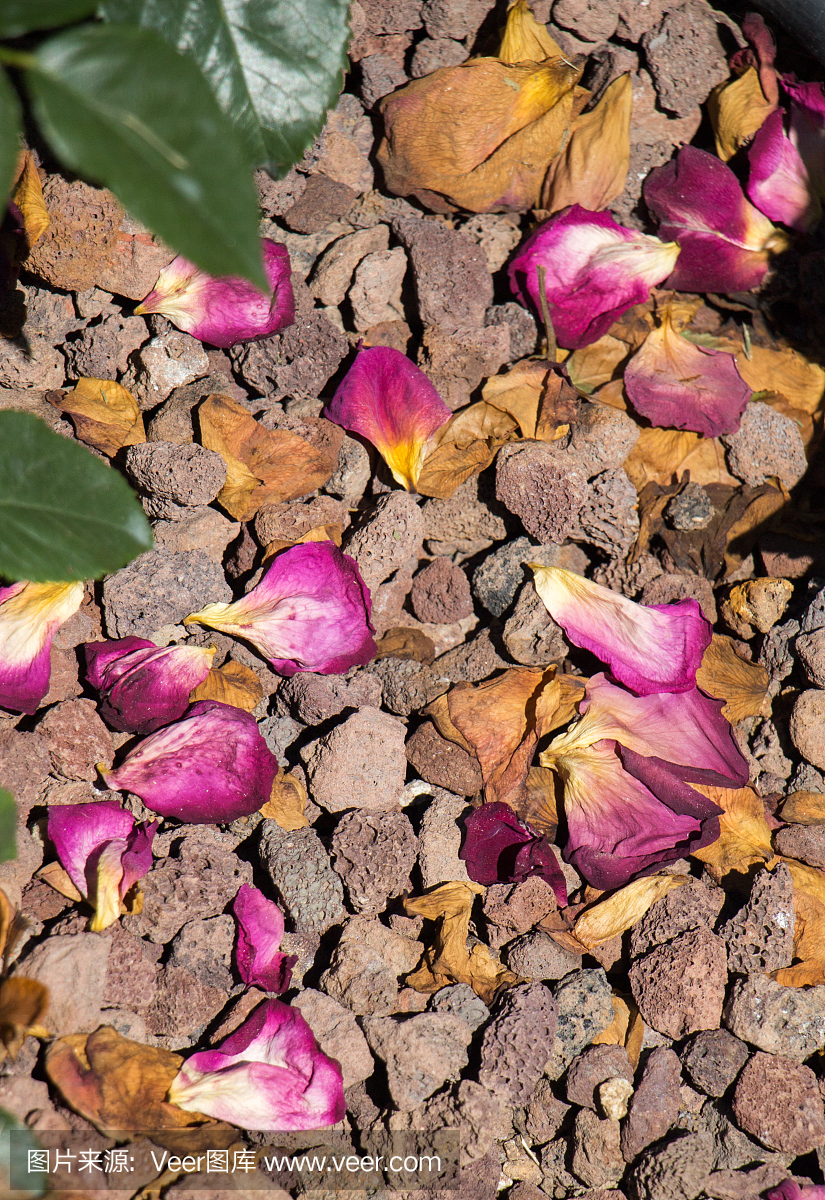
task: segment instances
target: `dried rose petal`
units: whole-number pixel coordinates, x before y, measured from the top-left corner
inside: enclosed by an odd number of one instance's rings
[[[224,348],[239,342],[266,337],[294,323],[295,311],[289,255],[286,246],[262,238],[263,260],[271,291],[268,295],[240,277],[212,277],[181,256],[174,259],[160,274],[154,288],[135,310],[136,314],[162,313],[178,327],[203,342]]]
[[[330,542],[315,542],[296,545],[276,556],[260,583],[242,598],[230,604],[212,604],[186,617],[184,623],[200,623],[251,642],[280,674],[290,676],[300,671],[334,674],[371,661],[376,652],[370,621],[371,597],[354,560]]]
[[[315,1129],[333,1125],[342,1119],[346,1110],[340,1066],[321,1051],[301,1012],[277,1000],[268,1000],[215,1050],[196,1053],[187,1059],[169,1090],[168,1100],[184,1110],[201,1113],[252,1130],[282,1131]]]
[[[821,83],[799,83],[793,75],[782,76],[783,87],[791,98],[790,136],[802,159],[809,174],[814,192],[821,200],[825,195],[825,89]]]
[[[271,992],[282,992],[289,988],[292,968],[298,958],[280,952],[279,947],[284,934],[284,916],[276,904],[268,899],[257,889],[248,884],[243,884],[234,900],[233,913],[238,924],[238,934],[236,946],[236,960],[242,980],[247,984]]]
[[[120,916],[120,903],[131,886],[148,872],[152,864],[151,846],[158,823],[136,825],[135,818],[113,801],[52,806],[49,810],[47,832],[54,845],[61,863],[78,891],[95,905],[95,915],[90,925],[91,931],[101,931],[109,927]]]
[[[56,630],[78,610],[83,598],[84,586],[82,582],[68,583],[48,583],[18,582],[0,589],[0,707],[28,714],[34,714],[49,688],[51,641]]]
[[[720,809],[670,771],[668,764],[617,746],[612,740],[605,740],[581,750],[558,756],[553,765],[564,781],[564,805],[569,835],[564,858],[573,864],[591,885],[603,890],[620,887],[639,874],[654,872],[659,864],[675,860],[718,839]]]
[[[215,701],[202,701],[191,705],[183,719],[150,735],[129,753],[117,769],[109,771],[99,765],[101,774],[110,788],[135,793],[153,811],[191,823],[229,822],[257,811],[269,798],[278,763],[268,748],[252,715],[235,707]]]
[[[546,269],[545,290],[549,313],[558,342],[564,347],[579,348],[598,340],[625,310],[648,299],[650,288],[670,275],[679,253],[679,246],[619,226],[607,212],[591,212],[575,205],[539,226],[514,257],[509,268],[510,286],[521,303],[530,304],[541,320],[539,267]]]
[[[697,346],[673,329],[669,313],[666,309],[660,327],[651,332],[625,368],[624,377],[625,390],[636,411],[658,427],[690,430],[711,438],[736,431],[752,392],[738,372],[735,355],[724,351]]]
[[[808,232],[817,225],[822,214],[822,206],[814,191],[806,165],[793,141],[785,134],[783,110],[776,110],[765,121],[754,137],[748,154],[750,170],[747,188],[751,200],[766,216],[801,232]]]
[[[639,697],[609,682],[604,674],[600,673],[589,678],[579,708],[580,716],[550,743],[540,760],[543,766],[552,766],[559,755],[585,749],[597,742],[610,739],[638,755],[667,761],[684,781],[727,787],[742,787],[747,781],[750,769],[736,742],[731,725],[722,714],[723,702],[712,699],[695,688],[679,693],[664,692]]]
[[[695,687],[696,672],[712,635],[711,627],[695,600],[689,599],[666,605],[641,605],[567,570],[531,564],[534,574],[534,585],[547,610],[573,643],[592,652],[608,665],[616,678],[639,695],[645,696],[659,692],[683,692]]]
[[[143,734],[150,733],[182,716],[189,704],[189,693],[207,678],[215,649],[195,646],[171,646],[160,648],[150,641],[136,637],[85,644],[84,651],[87,666],[86,679],[101,695],[100,714],[113,729]]]
[[[378,449],[398,483],[411,491],[415,490],[427,445],[435,431],[451,419],[453,415],[425,374],[399,351],[388,347],[373,347],[361,350],[324,413],[329,420],[364,437]]]
[[[821,1185],[802,1186],[790,1179],[782,1183],[779,1187],[772,1189],[766,1193],[766,1200],[825,1200],[825,1186]]]
[[[466,864],[468,874],[472,880],[485,886],[500,883],[517,883],[533,875],[539,875],[552,887],[560,908],[567,905],[567,892],[565,880],[549,841],[519,818],[507,803],[493,801],[473,810],[465,820],[466,835],[459,856]]]
[[[669,163],[652,171],[644,183],[644,197],[648,207],[660,222],[660,236],[678,241],[681,253],[665,285],[685,291],[708,292],[746,291],[758,287],[767,272],[770,253],[785,249],[786,237],[761,213],[748,202],[733,171],[713,155],[692,146],[684,146]]]

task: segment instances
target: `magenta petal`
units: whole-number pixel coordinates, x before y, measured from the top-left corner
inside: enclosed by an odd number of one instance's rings
[[[123,874],[120,886],[121,900],[133,884],[147,874],[153,865],[152,845],[159,822],[154,821],[150,823],[137,825],[126,838],[126,848],[121,857],[121,863]]]
[[[243,883],[233,904],[233,912],[238,924],[236,959],[239,972],[244,983],[271,992],[282,992],[289,988],[292,968],[297,960],[296,956],[288,956],[278,950],[284,933],[284,917],[277,904],[267,899],[258,889]]]
[[[546,753],[550,756],[589,746],[605,739],[611,739],[639,755],[667,760],[685,781],[725,787],[741,787],[748,781],[749,767],[736,742],[732,726],[722,714],[723,702],[710,698],[696,688],[680,693],[659,693],[638,697],[609,682],[603,674],[596,674],[587,682],[584,698],[579,707],[581,716],[570,728],[552,741]]]
[[[212,277],[181,256],[173,260],[161,273],[153,290],[136,309],[137,313],[162,313],[181,329],[203,342],[224,348],[241,341],[255,340],[269,336],[293,323],[295,315],[289,255],[286,246],[262,238],[263,262],[270,286],[268,295],[240,277]]]
[[[83,598],[84,583],[46,583],[18,582],[0,589],[0,707],[28,714],[34,714],[49,689],[51,641],[55,632],[79,608]]]
[[[50,806],[48,813],[47,833],[56,850],[61,863],[78,891],[87,898],[93,890],[87,875],[87,863],[108,842],[119,839],[126,840],[131,836],[136,819],[114,800],[88,803]]]
[[[696,600],[690,599],[667,605],[641,605],[567,570],[533,564],[535,589],[550,614],[574,644],[592,652],[608,665],[616,679],[644,697],[657,692],[683,692],[695,687],[696,673],[712,636],[712,629]]]
[[[465,862],[470,879],[487,886],[498,883],[513,883],[520,882],[532,875],[539,875],[552,887],[558,903],[563,908],[567,903],[566,883],[549,841],[519,818],[512,808],[504,802],[492,802],[475,809],[465,819],[465,839],[458,856]]]
[[[684,146],[669,163],[652,171],[644,183],[644,197],[648,207],[658,220],[660,237],[678,240],[681,252],[672,273],[666,281],[666,286],[686,291],[705,292],[747,291],[762,283],[768,264],[767,249],[776,231],[767,218],[748,202],[733,171],[713,155],[692,146]]]
[[[679,250],[675,244],[665,245],[658,239],[618,225],[607,212],[591,212],[575,205],[546,221],[530,236],[511,261],[509,275],[511,288],[519,300],[532,308],[541,320],[539,267],[546,270],[545,291],[551,320],[559,345],[578,349],[599,339],[625,310],[647,300],[652,286],[662,282],[673,269]]]
[[[269,799],[277,765],[251,714],[229,705],[214,701],[202,701],[191,705],[183,719],[152,734],[131,751],[115,771],[100,771],[110,788],[136,793],[152,811],[191,823],[229,822],[257,811]]]
[[[282,1131],[316,1129],[333,1125],[342,1119],[346,1110],[340,1066],[322,1052],[300,1011],[274,999],[261,1005],[217,1050],[199,1052],[187,1058],[169,1091],[168,1100],[187,1111],[199,1112],[250,1130]]]
[[[806,166],[796,147],[784,131],[784,115],[781,109],[769,115],[754,137],[748,154],[750,169],[747,191],[752,201],[769,218],[802,232],[808,232],[817,224],[822,212],[821,205],[813,190]]]
[[[773,1189],[766,1193],[766,1200],[825,1200],[825,1185],[801,1186],[793,1180],[788,1179],[778,1187]]]
[[[396,481],[409,490],[415,489],[426,446],[435,431],[451,419],[452,413],[425,374],[399,351],[388,347],[374,347],[361,350],[323,414],[337,424],[364,437],[376,447],[389,466]]]
[[[719,836],[718,807],[668,772],[669,765],[620,748],[621,758],[613,741],[605,741],[559,760],[558,768],[565,782],[564,802],[569,834],[565,855],[591,885],[603,890],[621,887],[633,877],[655,871],[659,864],[674,860],[715,840]]]
[[[353,665],[363,665],[375,658],[376,648],[370,623],[371,597],[354,560],[328,541],[298,544],[278,554],[258,585],[239,600],[229,604],[211,604],[185,619],[187,623],[197,622],[248,640],[269,660],[276,671],[289,677],[302,670],[325,674],[346,672]]]
[[[189,704],[189,695],[208,675],[215,650],[197,646],[170,646],[160,649],[151,642],[135,637],[86,645],[84,649],[87,666],[87,679],[101,694],[100,714],[116,730],[138,733],[150,733],[182,716]]]
[[[667,314],[660,328],[652,332],[624,369],[624,383],[627,394],[637,412],[659,427],[691,430],[711,438],[738,430],[743,412],[753,393],[739,373],[734,354],[695,345],[672,328]]]
[[[792,76],[783,76],[782,83],[792,100],[790,108],[790,136],[800,155],[809,174],[814,191],[820,199],[825,198],[825,89],[821,83],[800,83]]]

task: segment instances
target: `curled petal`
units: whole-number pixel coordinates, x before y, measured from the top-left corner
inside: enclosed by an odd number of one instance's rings
[[[78,610],[83,598],[84,583],[50,583],[18,582],[0,589],[0,707],[33,715],[49,688],[51,641],[56,630]]]
[[[229,822],[257,811],[269,798],[278,763],[259,732],[254,716],[237,708],[214,701],[202,701],[191,705],[183,719],[150,735],[131,751],[116,770],[99,769],[109,787],[134,793],[153,811],[191,823]]]
[[[752,201],[769,218],[802,232],[810,231],[818,222],[822,214],[822,206],[814,191],[807,168],[796,146],[784,131],[784,113],[777,109],[765,121],[753,139],[748,155],[750,168],[747,190]]]
[[[185,618],[184,623],[200,623],[251,642],[281,675],[291,676],[298,672],[339,673],[372,660],[376,652],[370,621],[371,597],[354,560],[328,541],[295,545],[277,556],[258,585],[240,599],[230,604],[212,604]]]
[[[802,1186],[790,1179],[783,1182],[779,1187],[771,1189],[766,1195],[766,1200],[825,1200],[825,1186],[821,1185]]]
[[[433,434],[452,417],[452,413],[424,373],[400,352],[388,347],[374,347],[361,350],[324,413],[329,420],[364,437],[376,447],[386,462],[397,482],[409,490],[415,490],[426,448]]]
[[[316,1129],[336,1124],[346,1112],[340,1066],[321,1052],[310,1028],[300,1011],[274,999],[264,1003],[216,1050],[200,1052],[189,1057],[172,1083],[167,1099],[186,1111],[202,1113],[247,1129],[277,1131]]]
[[[605,890],[622,886],[635,876],[656,870],[658,864],[674,860],[715,840],[719,834],[719,807],[666,771],[669,765],[623,750],[620,759],[614,741],[604,740],[584,750],[560,756],[554,764],[564,781],[564,803],[569,835],[564,855],[592,886]]]
[[[534,572],[536,590],[550,614],[575,644],[594,653],[606,663],[615,677],[639,695],[647,696],[657,692],[685,692],[694,687],[696,672],[712,636],[712,629],[696,601],[690,599],[667,605],[641,605],[567,570],[530,564]]]
[[[736,743],[731,725],[722,714],[723,702],[712,699],[695,688],[679,693],[662,692],[639,697],[609,682],[604,674],[600,673],[588,679],[584,697],[579,706],[580,716],[569,728],[555,738],[541,757],[542,766],[553,766],[557,756],[584,749],[602,740],[613,740],[638,755],[665,760],[679,770],[678,775],[685,781],[727,787],[744,785],[749,777],[748,765]]]
[[[79,892],[95,905],[95,914],[91,926],[92,931],[104,930],[120,916],[120,902],[133,884],[147,873],[152,864],[151,846],[158,823],[136,825],[134,817],[112,800],[82,804],[52,806],[49,811],[47,831],[62,865]]]
[[[660,222],[659,232],[662,237],[676,240],[681,249],[676,265],[666,282],[667,286],[687,291],[706,292],[746,291],[756,287],[762,282],[768,268],[769,254],[785,248],[787,239],[747,200],[733,171],[713,155],[692,146],[684,146],[669,163],[652,171],[644,184],[644,197],[648,207]]]
[[[238,924],[238,934],[236,946],[236,960],[242,980],[247,984],[272,992],[282,992],[289,988],[292,968],[297,959],[278,951],[284,932],[284,917],[277,904],[267,899],[258,889],[243,883],[233,904],[233,912]]]
[[[696,345],[673,329],[670,317],[666,310],[660,328],[653,330],[625,368],[624,377],[625,388],[635,410],[658,427],[692,430],[710,438],[736,431],[752,392],[740,375],[733,354]]]
[[[545,270],[545,291],[549,313],[559,344],[565,347],[578,348],[597,341],[625,310],[648,299],[651,287],[661,282],[671,273],[679,253],[678,246],[618,225],[607,212],[591,212],[575,205],[539,226],[514,257],[509,268],[510,285],[515,295],[541,317],[539,267]]]
[[[100,714],[114,729],[142,734],[150,733],[182,716],[189,704],[189,695],[208,675],[215,649],[195,646],[171,646],[159,648],[149,641],[134,636],[123,639],[85,644],[84,649],[87,667],[86,679],[101,693]]]
[[[212,277],[181,256],[174,259],[160,274],[154,288],[134,311],[138,314],[162,313],[178,327],[203,342],[226,348],[238,342],[266,337],[294,323],[295,311],[289,255],[286,246],[262,238],[263,262],[271,288],[268,295],[240,277]]]
[[[532,875],[540,875],[552,887],[559,906],[564,907],[567,903],[566,883],[549,841],[519,818],[508,804],[501,802],[491,802],[483,805],[468,815],[465,822],[466,836],[459,856],[466,864],[470,878],[486,886],[498,883],[513,883],[520,882]]]

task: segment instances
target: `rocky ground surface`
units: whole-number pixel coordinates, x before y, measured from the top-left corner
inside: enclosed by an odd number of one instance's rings
[[[436,216],[383,190],[373,160],[379,99],[411,77],[463,61],[487,31],[489,0],[354,0],[353,71],[318,143],[282,182],[259,177],[264,234],[289,247],[297,307],[296,324],[267,340],[215,351],[159,318],[130,315],[170,255],[125,220],[110,197],[43,164],[51,226],[21,277],[28,315],[23,335],[0,349],[0,407],[23,407],[72,437],[54,395],[82,376],[121,381],[140,402],[148,441],[114,460],[138,486],[157,547],[88,592],[54,641],[50,692],[34,718],[0,712],[3,781],[20,809],[19,859],[0,866],[0,884],[25,918],[12,969],[49,986],[49,1034],[85,1033],[107,1023],[134,1041],[184,1052],[213,1045],[240,1023],[263,994],[243,987],[234,969],[231,903],[242,882],[253,882],[282,905],[288,920],[284,948],[298,957],[288,1001],[300,1007],[323,1049],[341,1062],[348,1108],[339,1133],[356,1149],[378,1130],[461,1130],[463,1196],[533,1200],[579,1196],[594,1200],[753,1200],[789,1177],[822,1183],[825,1160],[825,986],[787,987],[773,976],[794,962],[794,894],[787,867],[744,875],[732,890],[694,858],[668,866],[692,879],[657,902],[633,929],[582,956],[553,934],[556,899],[541,879],[479,889],[468,932],[519,980],[485,1003],[466,982],[423,993],[404,983],[434,939],[432,922],[405,912],[403,897],[468,877],[460,855],[461,819],[480,798],[482,775],[476,758],[443,737],[421,710],[458,683],[478,684],[511,665],[561,664],[576,674],[587,666],[538,602],[524,564],[564,565],[649,604],[694,596],[744,660],[764,667],[767,704],[736,726],[779,853],[825,868],[825,826],[785,821],[789,796],[825,793],[825,671],[822,667],[824,549],[805,531],[756,529],[735,570],[704,571],[673,550],[702,522],[709,492],[694,483],[641,546],[637,492],[623,468],[639,434],[626,412],[586,402],[548,477],[543,454],[522,456],[520,486],[513,484],[513,448],[445,501],[401,492],[365,442],[343,435],[333,476],[321,489],[236,523],[214,502],[226,476],[219,456],[198,446],[197,404],[214,392],[231,396],[270,428],[313,428],[359,342],[397,347],[419,363],[454,411],[476,396],[482,381],[538,350],[541,334],[532,315],[512,300],[503,266],[531,221],[517,214]],[[289,831],[259,813],[224,827],[162,823],[140,911],[93,935],[86,913],[43,880],[45,807],[104,798],[95,764],[112,762],[129,737],[107,728],[80,673],[77,648],[85,642],[129,635],[218,646],[215,664],[239,662],[257,677],[254,715],[269,747],[306,796],[307,826]],[[700,129],[707,94],[726,77],[739,9],[718,12],[702,0],[536,1],[535,11],[569,55],[587,53],[598,85],[629,70],[636,102],[628,189],[612,208],[619,220],[649,228],[639,200],[642,177]],[[179,624],[188,613],[243,592],[259,570],[263,546],[335,525],[371,591],[380,658],[345,675],[281,678],[239,641]],[[728,449],[730,487],[753,487],[773,477],[804,490],[820,480],[794,424],[783,442],[768,419],[745,422]],[[45,1079],[39,1042],[31,1037],[0,1072],[0,1104],[38,1128],[81,1130],[105,1143]],[[724,607],[733,584],[757,577],[791,582],[778,618],[748,624]],[[574,870],[564,865],[573,907],[592,899]],[[734,318],[712,300],[701,310],[711,331]],[[150,816],[136,796],[127,798],[135,816]]]

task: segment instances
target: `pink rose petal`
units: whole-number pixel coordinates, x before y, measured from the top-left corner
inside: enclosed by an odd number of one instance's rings
[[[511,261],[509,276],[511,288],[521,303],[531,306],[541,320],[539,267],[546,270],[545,290],[550,317],[559,345],[577,349],[598,340],[625,310],[648,299],[651,287],[662,282],[672,271],[679,252],[678,246],[618,225],[607,212],[591,212],[575,205],[546,221],[530,236]]]
[[[626,392],[635,410],[657,427],[692,430],[710,438],[738,431],[742,414],[752,394],[752,390],[739,375],[734,354],[695,345],[672,328],[669,317],[666,312],[661,327],[651,333],[626,366],[623,377]]]
[[[808,232],[818,224],[822,214],[822,206],[814,191],[807,168],[794,143],[784,132],[784,112],[776,109],[765,121],[754,137],[748,155],[750,169],[747,190],[752,201],[766,216],[801,232]]]
[[[271,992],[282,992],[289,988],[292,968],[297,960],[296,956],[289,956],[279,951],[284,932],[284,917],[278,906],[249,884],[242,884],[233,904],[233,913],[238,924],[236,959],[239,972],[244,983]]]
[[[669,764],[624,750],[618,755],[615,741],[606,740],[559,757],[554,765],[564,781],[564,804],[569,836],[564,855],[592,886],[605,890],[621,887],[633,877],[655,871],[660,864],[674,860],[715,841],[719,834],[719,808],[668,771]]]
[[[0,707],[28,714],[34,714],[49,689],[51,641],[56,630],[78,610],[83,599],[84,583],[48,583],[18,582],[6,587],[0,587]]]
[[[185,618],[184,623],[201,623],[251,642],[280,674],[291,676],[297,672],[342,673],[355,665],[362,665],[374,659],[376,651],[370,619],[371,597],[354,560],[328,541],[299,544],[277,555],[258,585],[240,599],[230,604],[212,604]]]
[[[168,1100],[186,1111],[197,1112],[251,1130],[283,1131],[317,1129],[333,1125],[342,1119],[346,1110],[340,1066],[321,1051],[301,1012],[275,999],[261,1005],[217,1050],[198,1052],[188,1058],[170,1087]]]
[[[153,290],[134,311],[138,314],[162,313],[178,327],[203,342],[224,348],[239,342],[267,337],[294,323],[295,315],[289,255],[286,246],[267,239],[261,239],[264,266],[270,285],[269,295],[264,293],[240,277],[212,277],[179,255],[162,271]]]
[[[117,769],[101,772],[109,788],[133,792],[153,811],[191,823],[225,823],[258,811],[269,798],[278,763],[268,748],[252,715],[235,707],[215,701],[201,701],[192,705],[182,719],[151,734],[129,753]]]
[[[101,693],[100,714],[113,729],[137,733],[150,733],[182,716],[189,704],[189,694],[207,677],[215,649],[193,646],[168,646],[160,649],[153,643],[137,637],[129,637],[124,639],[86,644],[84,650],[87,667],[86,679]]]
[[[644,197],[648,207],[660,223],[659,232],[662,237],[676,240],[682,250],[665,286],[687,291],[704,292],[727,292],[746,291],[758,287],[767,272],[770,250],[784,248],[785,240],[768,219],[748,202],[733,171],[713,155],[692,146],[684,146],[669,163],[652,171],[644,184]]]
[[[608,665],[615,678],[640,695],[647,696],[657,692],[685,692],[695,687],[696,672],[712,635],[711,627],[696,601],[691,599],[667,605],[641,605],[567,570],[533,564],[535,589],[550,614],[574,644],[592,652]]]
[[[378,449],[398,483],[410,490],[415,490],[427,445],[434,432],[452,418],[452,413],[425,374],[399,351],[386,347],[374,347],[360,350],[353,364],[324,413],[329,420],[364,437]]]

